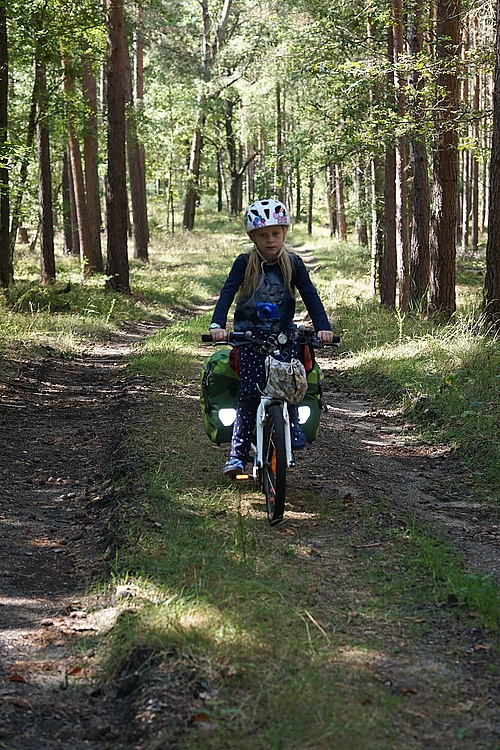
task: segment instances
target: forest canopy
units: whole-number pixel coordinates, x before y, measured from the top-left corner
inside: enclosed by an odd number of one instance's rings
[[[270,195],[286,202],[296,222],[307,221],[310,233],[318,220],[343,241],[349,233],[369,249],[373,291],[386,309],[416,309],[446,321],[455,313],[455,269],[457,250],[485,256],[485,317],[497,327],[500,317],[500,231],[488,219],[500,197],[495,141],[499,118],[495,77],[499,58],[495,9],[491,4],[447,0],[352,3],[315,1],[250,3],[245,0],[153,0],[146,2],[71,0],[0,1],[0,283],[7,288],[14,280],[15,246],[28,241],[41,252],[41,285],[53,284],[57,271],[54,248],[61,241],[63,252],[79,256],[83,275],[105,274],[105,288],[129,293],[128,236],[132,226],[134,257],[147,263],[150,234],[148,203],[163,201],[166,232],[194,229],[198,205],[212,202],[220,213],[237,216],[250,201]]]

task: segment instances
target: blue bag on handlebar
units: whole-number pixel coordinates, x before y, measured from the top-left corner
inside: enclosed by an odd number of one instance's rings
[[[231,439],[234,419],[236,414],[236,407],[240,392],[240,378],[234,368],[234,358],[231,364],[229,349],[219,349],[203,362],[201,377],[201,386],[200,403],[206,434],[216,444],[228,443]]]

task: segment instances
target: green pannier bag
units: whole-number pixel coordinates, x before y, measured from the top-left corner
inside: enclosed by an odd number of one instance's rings
[[[321,383],[323,379],[323,374],[317,362],[315,362],[312,370],[307,373],[307,379],[308,387],[304,398],[299,405],[299,416],[300,426],[304,433],[308,443],[313,442],[317,437],[323,405],[321,397],[322,393]],[[302,407],[308,407],[310,411],[306,421],[302,423]]]
[[[230,365],[230,349],[219,349],[204,361],[201,376],[201,387],[200,404],[206,433],[215,444],[229,443],[231,439],[236,407],[240,392],[240,377]]]
[[[231,439],[235,412],[240,392],[240,380],[239,376],[230,364],[230,349],[219,349],[206,359],[202,366],[200,403],[205,430],[209,438],[216,444],[229,443]],[[321,382],[324,376],[316,361],[313,368],[307,375],[308,388],[305,397],[299,404],[299,421],[304,413],[302,407],[308,407],[309,413],[305,422],[301,422],[300,426],[304,433],[309,444],[317,438],[323,404],[321,397]]]

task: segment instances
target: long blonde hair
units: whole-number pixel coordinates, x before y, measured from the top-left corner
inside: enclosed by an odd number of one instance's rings
[[[263,272],[262,266],[263,261],[258,252],[255,244],[249,252],[249,259],[243,282],[237,294],[238,297],[253,296],[257,290],[260,278]],[[284,280],[289,291],[294,299],[296,295],[292,282],[293,269],[291,256],[283,245],[283,250],[278,260],[278,265],[280,266]]]

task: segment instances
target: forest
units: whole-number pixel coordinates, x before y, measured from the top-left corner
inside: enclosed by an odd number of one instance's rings
[[[354,3],[312,1],[304,3],[188,2],[150,2],[41,0],[28,4],[14,0],[0,3],[0,150],[1,158],[0,283],[6,288],[13,282],[16,245],[27,243],[40,249],[42,286],[55,281],[54,238],[63,235],[63,252],[79,257],[83,276],[106,273],[106,289],[130,292],[127,239],[133,235],[134,256],[147,263],[150,232],[148,201],[161,206],[162,226],[169,232],[193,230],[198,205],[216,202],[219,213],[238,216],[249,201],[272,195],[288,203],[296,222],[305,221],[312,234],[315,210],[332,235],[344,239],[351,233],[370,251],[373,292],[384,307],[405,313],[410,308],[446,321],[456,312],[456,253],[482,253],[485,260],[484,320],[496,327],[499,310],[499,230],[487,218],[498,214],[497,97],[495,90],[495,9],[491,4],[456,0]]]
[[[500,6],[473,0],[304,0],[300,4],[286,0],[0,0],[0,522],[2,530],[0,593],[0,747],[20,750],[161,750],[177,748],[264,750],[489,750],[498,747],[500,595],[499,441],[500,403]],[[323,407],[317,439],[299,452],[288,472],[284,521],[268,525],[263,497],[251,480],[237,485],[221,473],[229,446],[212,443],[205,434],[200,406],[201,374],[212,349],[201,343],[234,257],[251,248],[241,220],[247,204],[270,196],[283,200],[293,217],[286,244],[304,260],[341,347],[317,350]],[[297,300],[297,321],[307,323],[306,308]]]

